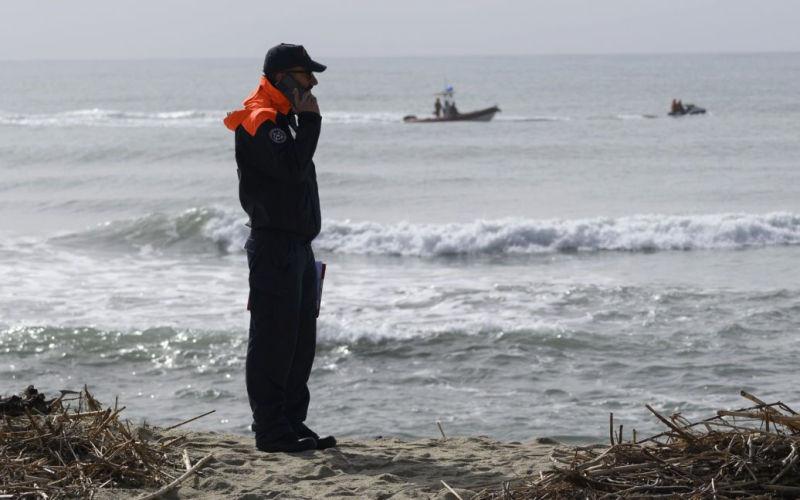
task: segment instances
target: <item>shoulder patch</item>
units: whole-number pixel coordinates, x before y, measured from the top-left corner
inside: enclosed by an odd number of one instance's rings
[[[287,139],[286,133],[279,128],[273,128],[269,134],[270,139],[274,142],[279,144],[284,143]]]

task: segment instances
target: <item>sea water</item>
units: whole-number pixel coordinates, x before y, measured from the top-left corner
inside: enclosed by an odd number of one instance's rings
[[[439,420],[448,434],[523,440],[547,434],[569,442],[606,441],[609,414],[641,436],[661,429],[643,405],[695,419],[747,404],[739,390],[800,406],[796,377],[800,347],[800,54],[756,55],[332,59],[316,90],[324,124],[316,156],[324,225],[313,249],[328,264],[311,386],[310,425],[321,432],[354,438],[437,436]],[[129,419],[169,425],[213,409],[217,412],[190,425],[194,428],[247,434],[251,422],[243,378],[248,329],[245,215],[238,204],[232,134],[221,122],[258,84],[261,62],[255,60],[0,62],[0,392],[7,395],[32,384],[49,395],[86,385],[103,401],[118,395]],[[435,95],[446,84],[453,85],[461,112],[497,105],[503,110],[491,123],[404,124],[403,115],[431,115]],[[666,113],[673,97],[709,109],[706,115],[671,119]]]

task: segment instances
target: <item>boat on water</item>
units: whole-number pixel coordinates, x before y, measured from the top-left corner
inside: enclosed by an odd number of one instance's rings
[[[453,98],[454,94],[453,86],[447,85],[444,92],[437,94],[434,115],[429,117],[418,117],[415,115],[404,116],[403,121],[407,123],[431,123],[461,121],[488,122],[492,120],[495,114],[501,111],[497,105],[479,110],[463,113],[459,112],[456,106]],[[440,98],[444,101],[442,105]]]
[[[493,118],[496,113],[502,111],[496,106],[466,113],[458,113],[450,116],[428,117],[419,118],[413,115],[410,115],[403,118],[404,122],[411,123],[434,123],[439,122],[462,121],[489,122]]]

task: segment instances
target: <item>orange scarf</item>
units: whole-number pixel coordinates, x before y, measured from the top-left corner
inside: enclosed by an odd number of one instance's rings
[[[291,102],[262,75],[259,87],[251,93],[243,103],[245,109],[238,110],[230,113],[224,120],[226,127],[235,132],[239,125],[243,126],[247,132],[254,136],[259,126],[267,120],[276,121],[277,113],[286,114],[291,110]]]

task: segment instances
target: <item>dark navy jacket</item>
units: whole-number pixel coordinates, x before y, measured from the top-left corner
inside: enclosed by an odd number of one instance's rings
[[[296,117],[291,113],[289,101],[263,77],[262,83],[245,102],[245,109],[231,113],[225,121],[226,125],[235,132],[235,155],[238,168],[240,203],[250,219],[248,225],[258,229],[274,229],[293,233],[310,242],[319,234],[321,226],[320,204],[315,166],[313,159],[321,129],[321,117],[315,113],[303,112]]]

